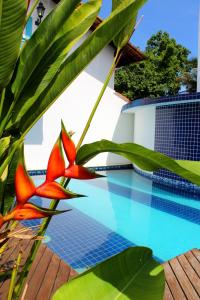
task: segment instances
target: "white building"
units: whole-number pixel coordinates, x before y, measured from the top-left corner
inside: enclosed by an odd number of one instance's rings
[[[37,123],[28,134],[25,141],[25,152],[27,168],[30,170],[39,170],[46,169],[48,158],[52,147],[58,136],[60,130],[61,118],[64,122],[67,129],[75,131],[74,140],[77,143],[94,104],[97,98],[112,62],[115,49],[113,45],[108,45],[96,58],[79,76],[51,107]],[[106,139],[118,142],[131,142],[133,139],[133,123],[130,115],[121,115],[121,111],[122,107],[125,103],[123,98],[114,92],[114,78],[112,78],[92,123],[84,143],[90,143],[102,139]],[[100,166],[122,164],[129,162],[119,156],[108,154],[101,154],[90,162],[90,166]],[[127,46],[119,64],[120,66],[135,61],[140,61],[143,57],[142,53],[138,51],[135,47],[130,44]],[[34,12],[28,24],[25,33],[29,36],[36,27],[35,22],[37,18],[37,11]],[[51,0],[47,0],[44,3],[46,16],[56,4]],[[95,23],[91,30],[94,30],[101,21],[98,17]]]

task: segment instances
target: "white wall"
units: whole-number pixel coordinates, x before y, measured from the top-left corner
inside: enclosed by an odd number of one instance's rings
[[[87,68],[85,71],[83,71],[73,83],[59,98],[44,115],[42,119],[32,128],[26,139],[25,150],[26,162],[28,170],[35,169],[46,169],[48,158],[52,147],[60,131],[61,118],[64,122],[67,129],[75,131],[74,140],[77,143],[97,97],[102,87],[104,80],[113,60],[114,50],[110,45],[103,50]],[[113,77],[98,109],[84,143],[93,142],[102,139],[107,139],[119,142],[129,142],[132,140],[133,126],[130,116],[120,115],[121,109],[125,102],[114,93],[114,77]],[[91,166],[118,164],[123,164],[129,161],[115,155],[102,154],[92,160],[89,164]]]
[[[140,144],[141,145],[147,148],[154,150],[155,132],[155,118],[156,110],[155,106],[153,107],[149,107],[141,108],[135,111],[134,116],[134,143]]]
[[[143,146],[149,149],[154,150],[155,134],[156,109],[156,106],[149,106],[141,107],[142,106],[134,108],[124,111],[124,115],[130,115],[128,116],[132,118],[131,119],[134,129],[133,130],[133,135],[132,142]],[[136,165],[135,167],[139,169]]]

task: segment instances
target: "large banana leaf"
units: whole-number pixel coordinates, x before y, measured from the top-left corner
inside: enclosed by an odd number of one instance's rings
[[[200,176],[200,161],[196,161],[180,160],[176,160],[177,163],[182,167],[192,172],[193,173],[198,174],[196,175]]]
[[[53,10],[51,12],[41,24],[38,28],[34,33],[24,48],[20,56],[19,63],[16,74],[16,78],[13,84],[12,89],[14,93],[15,99],[17,99],[22,89],[25,85],[37,66],[44,57],[45,54],[52,44],[56,36],[64,23],[74,10],[77,5],[81,0],[62,0],[58,6]]]
[[[137,15],[139,10],[144,4],[147,0],[135,0],[136,2],[136,7],[133,9],[132,14],[132,19],[120,32],[113,40],[113,42],[117,49],[120,50],[127,44],[134,30],[135,22],[136,24]],[[124,0],[112,0],[112,10],[115,10],[123,1]]]
[[[119,33],[121,28],[125,26],[132,19],[132,15],[133,7],[137,7],[134,0],[124,0],[122,4],[90,35],[83,43],[82,45],[71,54],[61,66],[59,71],[44,91],[36,100],[34,104],[30,106],[24,117],[22,117],[19,124],[14,124],[19,126],[22,133],[26,133],[51,105],[70,84],[80,73],[97,55],[106,45],[112,41],[113,37]],[[12,125],[11,123],[7,128]]]
[[[1,138],[0,141],[0,158],[2,159],[6,153],[9,148],[10,142],[11,137],[9,136],[7,137]],[[0,161],[1,163],[1,159]]]
[[[15,195],[14,179],[17,165],[20,157],[20,147],[18,147],[15,152],[9,165],[5,170],[2,176],[2,180],[0,182],[1,191],[0,196],[0,202],[1,214],[6,214],[11,208],[12,207]]]
[[[45,59],[41,61],[35,70],[27,83],[21,92],[20,97],[17,102],[13,109],[14,109],[15,113],[12,118],[12,122],[18,123],[22,117],[34,102],[38,98],[42,91],[46,88],[53,78],[58,71],[67,54],[71,49],[81,38],[88,30],[91,27],[95,20],[101,7],[102,0],[92,0],[87,3],[79,6],[71,15],[65,23],[62,28],[62,29],[56,37],[54,42],[45,55]]]
[[[130,248],[100,264],[59,288],[51,300],[61,300],[65,299],[76,300],[116,300],[114,299],[123,300],[163,300],[164,286],[165,283],[163,267],[158,264],[152,257],[152,252],[150,249],[143,247],[133,247],[135,248]]]
[[[26,15],[27,3],[25,0],[1,0],[0,3],[0,63],[0,91],[8,84],[11,78],[17,58],[18,58],[22,36],[25,19]]]
[[[195,184],[200,185],[200,176],[198,176],[196,172],[192,172],[187,168],[183,167],[171,158],[163,154],[148,149],[144,147],[137,144],[131,143],[120,144],[114,143],[106,140],[102,140],[90,144],[86,144],[82,146],[79,150],[77,154],[76,160],[77,164],[84,164],[90,160],[97,155],[103,152],[109,152],[117,154],[122,156],[134,163],[139,167],[144,170],[149,171],[155,171],[161,169],[166,169],[177,174],[178,175],[190,181]]]

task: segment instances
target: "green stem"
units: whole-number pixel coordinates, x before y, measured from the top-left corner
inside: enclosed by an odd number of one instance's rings
[[[41,240],[37,241],[36,240],[32,248],[25,265],[23,268],[22,272],[20,273],[20,277],[17,284],[14,289],[14,291],[15,299],[18,300],[23,289],[25,284],[28,273],[29,272],[33,262],[36,256],[38,250],[41,243]]]
[[[17,261],[16,262],[13,268],[12,274],[11,276],[11,280],[9,290],[8,296],[7,300],[12,300],[13,292],[15,287],[16,279],[18,272],[18,271],[20,264],[22,256],[22,251],[20,251],[18,255]]]
[[[91,113],[83,131],[77,146],[77,150],[79,149],[88,131],[93,118],[98,107],[103,96],[111,78],[113,74],[117,63],[120,56],[119,52],[117,52],[109,71],[103,86],[97,99]],[[51,220],[51,217],[49,217],[43,221],[42,224],[40,231],[40,234],[44,234],[48,225]],[[56,209],[59,203],[59,201],[52,200],[49,207],[51,209]],[[62,185],[66,188],[70,181],[69,177],[67,180],[64,178],[63,177],[60,183]]]
[[[116,63],[118,59],[118,53],[117,53],[114,59],[112,64],[105,81],[100,93],[93,108],[88,120],[83,131],[77,146],[77,151],[80,148],[87,133],[89,129],[94,116],[102,98],[108,85],[116,67]]]
[[[102,98],[113,74],[121,54],[118,50],[114,59],[101,91],[97,99],[84,129],[80,139],[77,146],[77,150],[79,149],[88,131],[93,118]],[[34,244],[31,250],[31,252],[25,266],[24,267],[22,273],[21,273],[19,282],[15,289],[15,294],[17,298],[16,297],[17,300],[22,290],[25,283],[26,277],[30,269],[36,255],[39,247],[41,243],[41,240],[37,240]],[[45,236],[44,235],[52,217],[48,217],[43,220],[41,227],[38,233],[38,235],[43,236]],[[56,209],[60,201],[56,200],[52,200],[49,207],[51,209]],[[63,177],[60,183],[60,184],[66,188],[70,181],[69,177],[67,180]]]

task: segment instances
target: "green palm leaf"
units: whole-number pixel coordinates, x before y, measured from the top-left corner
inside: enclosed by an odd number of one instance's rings
[[[8,84],[11,78],[17,58],[18,58],[22,36],[25,20],[26,14],[27,4],[25,0],[1,0],[0,3],[0,92]]]
[[[81,0],[62,0],[58,6],[49,14],[34,33],[24,48],[20,56],[19,63],[16,74],[16,78],[14,81],[12,88],[15,98],[17,99],[23,87],[24,87],[31,75],[42,59],[44,59],[44,55],[53,43],[54,40],[59,31],[67,19],[71,14],[74,10],[77,5]]]
[[[134,163],[140,168],[147,171],[155,171],[163,168],[175,173],[180,176],[190,181],[195,184],[200,185],[200,176],[196,173],[191,171],[191,168],[182,167],[183,163],[178,163],[171,158],[165,155],[152,150],[150,150],[142,146],[133,143],[119,144],[105,140],[101,140],[90,144],[83,145],[79,150],[77,154],[76,162],[81,165],[86,163],[94,157],[99,154],[103,152],[109,152],[117,154],[122,156]]]
[[[53,300],[61,300],[65,299],[76,300],[119,300],[162,300],[164,292],[164,284],[165,284],[163,267],[158,264],[152,257],[152,252],[150,249],[143,247],[133,247],[135,248],[130,248],[100,264],[67,283],[57,290],[52,299]]]
[[[182,167],[192,172],[193,173],[198,174],[196,175],[200,176],[200,161],[196,161],[180,160],[176,160],[177,163]]]
[[[41,95],[37,99],[33,105],[31,105],[25,116],[23,116],[18,124],[14,124],[20,128],[21,132],[27,132],[34,124],[44,113],[60,95],[72,82],[81,72],[97,55],[103,48],[113,40],[113,37],[119,33],[121,28],[125,26],[132,19],[132,15],[133,7],[137,7],[134,0],[124,0],[122,4],[92,33],[83,43],[82,45],[71,54],[61,66],[59,71]],[[7,128],[13,125],[9,124]]]
[[[120,50],[121,49],[127,44],[134,30],[135,22],[136,24],[137,15],[139,10],[144,4],[147,0],[134,0],[136,1],[136,5],[133,10],[132,13],[132,19],[120,32],[113,40],[114,45],[115,43],[116,48]],[[112,0],[112,9],[115,10],[123,1],[124,0]]]
[[[54,42],[45,55],[45,59],[42,60],[34,71],[29,80],[21,92],[20,97],[16,103],[14,107],[15,114],[12,118],[12,122],[18,123],[30,107],[36,101],[39,96],[45,89],[51,81],[58,71],[60,66],[65,59],[67,54],[71,49],[81,38],[88,30],[93,24],[100,9],[102,1],[100,0],[92,0],[87,3],[78,7],[71,15],[68,19],[63,26],[61,30],[56,37]]]

